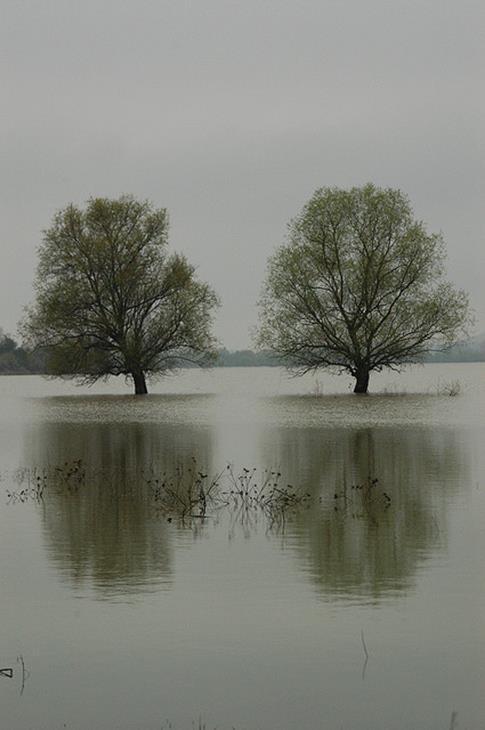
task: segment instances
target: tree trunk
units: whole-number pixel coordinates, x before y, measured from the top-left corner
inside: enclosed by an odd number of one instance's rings
[[[356,382],[353,392],[357,394],[366,394],[368,390],[369,378],[369,368],[366,366],[360,366],[355,373]]]
[[[145,376],[143,372],[132,373],[135,389],[135,395],[143,395],[148,393]]]

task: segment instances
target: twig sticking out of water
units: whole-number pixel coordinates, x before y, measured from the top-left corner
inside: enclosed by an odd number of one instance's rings
[[[366,659],[370,658],[369,657],[365,640],[364,635],[363,629],[361,629],[361,639],[365,655]]]
[[[22,672],[22,677],[21,684],[20,695],[22,695],[24,691],[26,679],[30,676],[28,671],[26,670],[23,655],[19,655],[16,660],[21,664]]]
[[[456,726],[457,715],[458,713],[454,710],[453,709],[450,722],[450,726],[449,730],[456,730],[457,724]]]
[[[362,680],[366,679],[365,678],[365,674],[369,658],[369,656],[364,636],[364,632],[362,628],[361,631],[361,639],[364,651],[365,656],[365,660],[362,669]]]
[[[359,484],[352,485],[350,489],[353,493],[349,496],[346,489],[343,492],[334,494],[335,506],[335,510],[338,510],[337,501],[343,500],[345,504],[354,502],[354,495],[360,495],[360,501],[363,507],[367,508],[374,504],[379,504],[387,509],[391,504],[391,498],[387,492],[378,487],[379,482],[378,478],[373,478],[369,476],[366,481]]]

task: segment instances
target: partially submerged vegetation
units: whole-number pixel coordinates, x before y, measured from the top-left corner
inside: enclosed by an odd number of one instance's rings
[[[333,492],[331,486],[321,492],[310,493],[287,482],[280,471],[275,469],[235,468],[230,464],[218,472],[211,475],[192,458],[188,464],[178,466],[171,470],[106,471],[87,468],[80,458],[57,465],[19,469],[12,476],[16,489],[6,489],[7,504],[34,502],[41,503],[49,509],[50,497],[75,498],[86,490],[102,492],[109,503],[120,498],[119,484],[127,485],[133,498],[145,502],[149,514],[166,522],[197,531],[209,521],[217,523],[224,515],[229,518],[230,534],[241,527],[246,535],[250,535],[262,524],[267,531],[281,533],[290,521],[301,518],[302,513],[318,502],[323,514],[338,513],[343,518],[371,518],[374,522],[392,505],[392,497],[381,485],[378,478],[370,476],[365,480],[351,485],[338,492]]]
[[[230,463],[224,469],[212,476],[198,468],[196,460],[192,458],[192,464],[187,468],[177,467],[174,473],[151,474],[144,477],[151,490],[156,509],[170,521],[175,517],[186,524],[194,520],[202,520],[225,508],[238,515],[244,524],[251,514],[261,513],[271,526],[282,523],[286,515],[308,504],[311,498],[310,493],[304,493],[289,484],[282,484],[282,475],[279,471],[264,469],[260,472],[254,467],[250,469],[245,467],[237,471]]]
[[[216,342],[211,332],[214,309],[218,306],[218,298],[209,285],[198,280],[194,267],[183,256],[168,253],[168,215],[165,208],[157,208],[147,201],[137,201],[133,196],[125,195],[117,199],[91,198],[83,209],[70,204],[54,216],[51,227],[45,231],[39,250],[39,261],[35,283],[35,297],[21,324],[23,337],[30,347],[45,352],[48,372],[55,377],[71,378],[81,383],[93,383],[110,375],[120,375],[132,380],[135,394],[147,394],[147,378],[170,372],[188,361],[202,366],[212,361]]]
[[[290,484],[283,484],[281,472],[264,468],[260,473],[255,467],[236,470],[230,463],[221,471],[211,476],[197,464],[196,458],[192,458],[189,466],[178,466],[172,471],[145,471],[128,475],[135,485],[141,482],[146,486],[156,514],[163,516],[170,522],[175,519],[186,525],[208,518],[225,508],[238,515],[244,523],[249,515],[258,513],[264,515],[270,525],[282,524],[285,516],[308,504],[312,498],[309,492],[302,492]],[[107,475],[88,470],[81,459],[76,459],[57,465],[18,469],[12,477],[17,489],[6,490],[8,504],[44,500],[50,490],[73,495],[88,486],[90,482],[101,477],[104,485],[108,483]],[[116,481],[117,474],[110,474],[111,480]]]
[[[224,730],[219,726],[208,725],[201,717],[196,721],[192,721],[190,728],[190,730]],[[180,727],[168,720],[166,720],[162,725],[160,730],[178,730]],[[236,728],[231,724],[231,730],[236,730]]]
[[[219,483],[222,472],[212,477],[198,469],[196,461],[193,457],[191,466],[186,469],[182,466],[178,466],[173,473],[164,472],[160,474],[154,473],[143,475],[144,480],[151,490],[153,499],[159,512],[162,512],[169,520],[175,515],[183,520],[202,518],[206,517],[208,506],[213,506],[218,503]]]
[[[335,511],[351,509],[353,516],[357,516],[364,510],[368,510],[375,507],[382,507],[386,509],[390,507],[392,500],[389,494],[379,486],[379,478],[373,478],[369,475],[364,482],[351,485],[349,490],[346,488],[341,492],[334,494],[335,506]]]
[[[350,374],[355,380],[354,394],[367,394],[370,374],[388,368],[398,372],[405,363],[421,361],[428,352],[446,349],[465,337],[472,322],[467,294],[446,281],[443,262],[446,255],[442,235],[428,233],[423,223],[415,219],[408,199],[400,190],[382,189],[370,184],[348,190],[328,187],[317,190],[298,216],[290,222],[285,243],[270,258],[260,303],[259,344],[285,359],[298,375],[328,367],[335,372]]]
[[[18,484],[18,489],[6,491],[8,502],[11,503],[33,501],[41,501],[48,487],[53,487],[61,488],[68,493],[76,493],[86,481],[86,469],[81,459],[75,459],[52,467],[19,468],[14,474],[14,483]]]
[[[459,396],[462,390],[460,381],[456,379],[453,380],[440,382],[437,387],[437,395],[446,395],[452,397]]]

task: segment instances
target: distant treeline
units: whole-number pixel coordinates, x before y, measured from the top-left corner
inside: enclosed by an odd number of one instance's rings
[[[425,362],[432,363],[459,362],[476,362],[485,361],[485,340],[480,341],[475,341],[456,346],[440,352],[430,353],[425,357]]]
[[[0,374],[39,374],[45,372],[45,357],[40,353],[30,352],[21,346],[11,337],[3,332],[0,327]]]
[[[31,352],[21,346],[11,337],[3,332],[0,327],[0,374],[44,374],[46,371],[44,354],[40,352]],[[262,351],[256,352],[248,349],[231,351],[224,348],[219,351],[215,366],[220,367],[237,367],[284,366],[283,360],[273,355],[268,351]],[[472,362],[485,361],[485,338],[479,337],[469,342],[441,352],[431,353],[426,357],[425,361],[434,363],[443,362]]]
[[[230,351],[226,349],[219,350],[216,367],[244,367],[267,366],[281,366],[285,363],[279,358],[268,351],[261,351],[257,352],[250,350],[242,350]]]
[[[268,351],[255,352],[251,350],[244,350],[230,351],[223,349],[219,354],[216,366],[220,367],[273,366],[285,366],[284,360],[273,355]],[[478,362],[485,361],[485,340],[482,341],[464,344],[440,352],[430,353],[425,357],[424,361],[430,363],[461,362]]]

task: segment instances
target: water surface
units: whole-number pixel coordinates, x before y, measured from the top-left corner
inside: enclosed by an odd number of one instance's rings
[[[156,384],[148,398],[134,398],[123,382],[109,381],[89,389],[29,376],[0,378],[0,633],[0,665],[13,673],[0,676],[3,725],[12,730],[72,728],[156,729],[170,721],[176,729],[190,728],[199,717],[210,727],[271,730],[328,728],[398,730],[484,727],[483,687],[485,675],[484,590],[485,509],[484,482],[484,365],[428,365],[397,375],[373,378],[374,394],[361,398],[350,395],[348,381],[327,376],[290,379],[279,369],[220,369],[208,374],[191,370]],[[210,509],[207,519],[182,520],[159,509],[152,490],[155,475],[183,473],[196,469],[210,475],[223,471],[231,463],[236,474],[246,467],[260,481],[266,469],[280,474],[279,485],[310,497],[277,520],[260,510]],[[376,478],[376,494],[390,497],[367,504],[353,487],[367,483]],[[457,379],[462,389],[458,397],[437,394]],[[38,479],[45,481],[41,500],[33,498]],[[84,478],[68,473],[80,462]]]

